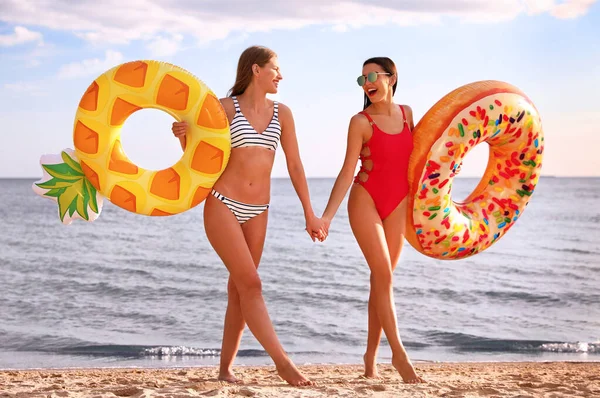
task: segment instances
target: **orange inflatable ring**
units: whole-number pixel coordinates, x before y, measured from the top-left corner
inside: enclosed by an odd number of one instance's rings
[[[406,238],[414,248],[427,256],[439,259],[455,259],[464,258],[482,252],[500,239],[514,224],[523,213],[534,191],[540,175],[544,145],[544,140],[540,116],[530,99],[516,87],[500,81],[482,81],[463,86],[446,95],[425,114],[413,131],[414,148],[409,165],[409,197]],[[489,143],[489,161],[483,177],[473,192],[461,203],[456,203],[452,200],[451,191],[456,169],[470,150],[483,142]]]

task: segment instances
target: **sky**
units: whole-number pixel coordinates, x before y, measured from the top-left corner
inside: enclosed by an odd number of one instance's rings
[[[81,96],[96,77],[118,64],[143,58],[173,63],[195,74],[219,96],[224,96],[234,81],[238,57],[246,47],[257,44],[271,47],[278,55],[283,77],[278,94],[271,96],[292,108],[301,155],[308,177],[336,177],[343,163],[349,119],[362,108],[362,90],[356,83],[364,60],[375,55],[393,58],[400,72],[395,102],[412,106],[416,123],[441,97],[459,86],[481,80],[501,80],[519,87],[534,103],[542,118],[546,144],[542,172],[546,176],[600,176],[600,110],[600,6],[596,0],[364,0],[342,1],[302,0],[271,1],[245,0],[127,0],[1,0],[0,13],[0,177],[40,178],[39,156],[73,147],[72,132],[75,113]],[[123,126],[122,141],[128,157],[142,167],[161,170],[179,160],[182,151],[170,130],[173,119],[162,111],[144,109],[133,114]],[[482,176],[487,162],[487,145],[479,145],[465,160],[460,176]],[[278,149],[272,177],[287,177],[284,152]]]

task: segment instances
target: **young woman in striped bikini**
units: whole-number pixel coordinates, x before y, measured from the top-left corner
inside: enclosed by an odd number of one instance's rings
[[[303,207],[307,231],[313,240],[323,238],[320,219],[315,216],[311,205],[307,183],[299,152],[293,117],[289,108],[283,104],[267,99],[266,95],[277,93],[279,82],[282,78],[276,54],[268,48],[253,45],[241,54],[238,64],[236,80],[227,98],[220,99],[230,123],[232,149],[228,165],[206,200],[204,210],[204,224],[208,239],[230,273],[228,285],[228,302],[225,317],[219,379],[231,382],[239,382],[232,371],[232,365],[238,350],[245,323],[273,360],[280,376],[292,385],[311,385],[312,383],[301,374],[284,351],[273,328],[262,294],[261,282],[257,270],[262,254],[266,232],[270,192],[270,179],[276,150],[280,141],[285,154],[289,175]],[[184,149],[187,124],[175,122],[172,129]]]

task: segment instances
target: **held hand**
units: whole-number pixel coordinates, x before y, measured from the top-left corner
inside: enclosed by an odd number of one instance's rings
[[[175,137],[179,138],[181,137],[185,137],[185,136],[188,126],[186,122],[173,122],[172,127],[172,131]]]
[[[321,228],[322,230],[325,234],[325,236],[328,236],[329,232],[329,228],[331,223],[331,219],[323,215],[321,218],[322,226]]]
[[[320,218],[322,219],[318,219],[320,223],[320,225],[319,229],[314,231],[313,236],[319,240],[321,242],[325,241],[327,239],[329,232],[329,227],[331,222],[332,221],[324,217]]]
[[[314,242],[316,238],[321,242],[325,240],[328,235],[323,231],[322,226],[322,221],[318,218],[313,215],[306,218],[306,230],[309,235]]]

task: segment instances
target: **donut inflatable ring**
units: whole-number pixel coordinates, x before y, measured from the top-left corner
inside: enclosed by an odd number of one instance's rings
[[[228,121],[225,112],[216,96],[206,85],[184,69],[167,63],[148,60],[142,60],[119,65],[105,72],[92,82],[80,100],[74,123],[73,136],[75,151],[64,150],[60,156],[42,156],[41,163],[45,174],[42,180],[34,184],[34,192],[58,201],[61,220],[67,224],[73,217],[91,221],[96,218],[100,211],[95,200],[97,192],[117,206],[134,213],[150,216],[167,216],[187,211],[203,201],[227,165],[231,146]],[[189,125],[186,148],[180,160],[169,168],[157,171],[144,169],[131,162],[123,151],[120,136],[122,126],[131,114],[146,107],[165,111],[179,121],[186,121]]]
[[[463,86],[448,94],[435,104],[418,123],[413,132],[414,149],[411,156],[408,172],[409,180],[409,196],[406,238],[415,249],[432,258],[452,260],[468,257],[483,251],[499,240],[514,224],[522,214],[532,196],[540,175],[544,142],[541,119],[531,100],[517,88],[507,83],[496,81],[480,81]],[[489,162],[481,180],[472,193],[461,204],[452,201],[452,183],[459,165],[472,148],[485,142],[489,145]]]

